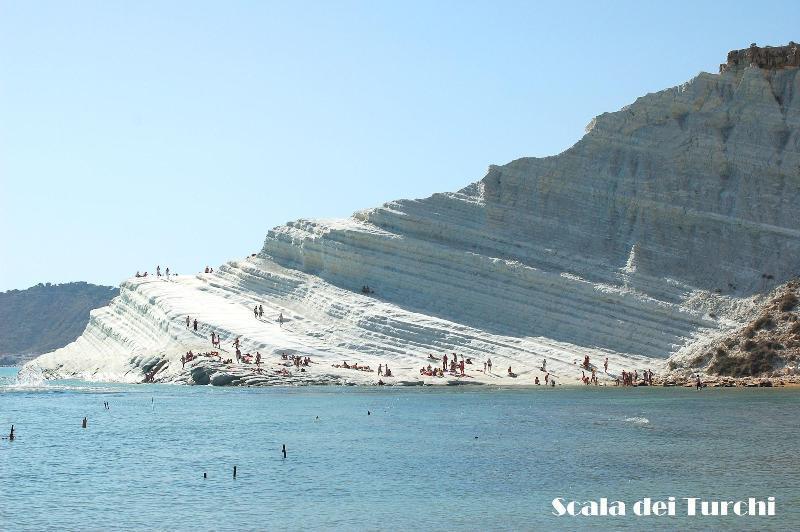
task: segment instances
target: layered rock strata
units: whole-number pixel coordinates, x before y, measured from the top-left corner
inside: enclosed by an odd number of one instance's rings
[[[685,84],[642,97],[620,111],[595,117],[582,140],[558,156],[525,158],[491,168],[483,179],[457,192],[437,194],[422,200],[400,200],[357,213],[345,220],[298,220],[270,230],[258,256],[227,264],[217,273],[178,278],[170,282],[136,280],[123,284],[121,295],[108,308],[94,312],[86,332],[75,344],[34,361],[46,374],[138,379],[153,360],[171,360],[155,379],[212,383],[214,374],[239,376],[224,383],[259,384],[295,379],[261,377],[235,363],[193,380],[191,371],[176,366],[176,353],[204,345],[200,339],[217,330],[227,340],[241,335],[249,350],[268,354],[270,362],[281,352],[308,353],[321,363],[295,378],[344,382],[376,382],[377,375],[331,368],[333,363],[344,358],[373,366],[389,362],[404,382],[471,382],[527,383],[549,371],[568,383],[582,375],[577,363],[589,354],[593,363],[609,357],[612,369],[600,378],[613,379],[621,369],[664,368],[668,356],[689,356],[751,317],[762,294],[800,272],[800,110],[800,82],[794,46],[733,52],[721,74],[702,73]],[[474,370],[467,377],[425,378],[418,374],[428,355],[454,351],[474,359],[477,370],[491,356],[497,367],[511,366],[518,377],[491,378]],[[180,320],[188,314],[202,318],[201,332],[185,331]],[[251,319],[254,303],[266,306],[270,320]],[[280,312],[291,319],[282,326],[274,321]]]

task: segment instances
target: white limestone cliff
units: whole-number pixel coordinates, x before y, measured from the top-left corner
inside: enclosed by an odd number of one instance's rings
[[[155,381],[224,384],[262,384],[296,382],[376,382],[377,374],[333,368],[332,363],[389,364],[396,376],[386,382],[492,382],[500,384],[530,384],[545,357],[548,370],[562,382],[572,382],[582,374],[576,363],[588,354],[599,368],[605,356],[610,358],[609,380],[623,369],[663,369],[668,356],[684,357],[748,319],[762,293],[800,273],[800,86],[797,66],[747,66],[738,61],[720,74],[702,73],[683,85],[641,97],[622,110],[597,116],[577,144],[555,157],[521,159],[490,168],[485,178],[457,192],[437,194],[425,199],[394,201],[343,220],[298,220],[270,230],[258,256],[230,262],[213,274],[177,277],[168,282],[152,278],[128,280],[110,306],[93,312],[88,328],[76,342],[26,365],[51,377],[76,376],[93,379],[138,381],[158,363]],[[233,338],[242,336],[243,352],[261,352],[267,364],[263,374],[246,364],[227,365],[202,358],[181,368],[180,355],[190,349],[208,351],[210,332],[220,333],[229,351]],[[456,352],[474,360],[467,377],[439,379],[418,374],[428,355]],[[274,370],[280,352],[308,354],[316,362],[305,371],[279,376]],[[498,378],[482,374],[482,362],[491,356]],[[186,314],[199,318],[198,333],[185,327]],[[251,308],[259,303],[265,306],[265,319],[254,319]],[[280,312],[289,319],[282,327],[275,320]],[[505,377],[509,365],[519,377]],[[361,293],[365,284],[375,293]]]

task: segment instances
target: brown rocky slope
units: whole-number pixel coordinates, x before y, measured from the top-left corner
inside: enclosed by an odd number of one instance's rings
[[[678,382],[699,373],[719,377],[706,380],[720,382],[747,379],[751,377],[764,378],[777,378],[789,382],[800,381],[800,280],[794,279],[773,290],[760,306],[754,318],[745,325],[717,339],[703,352],[688,360],[670,362],[673,380]]]

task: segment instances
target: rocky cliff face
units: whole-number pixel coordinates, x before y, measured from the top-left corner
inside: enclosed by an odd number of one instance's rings
[[[800,224],[794,208],[800,195],[800,82],[797,68],[774,70],[748,68],[720,75],[701,74],[685,85],[642,97],[624,110],[597,117],[582,140],[559,156],[543,159],[524,159],[493,169],[483,181],[488,221],[507,238],[539,242],[549,247],[574,250],[580,255],[605,264],[609,270],[624,268],[630,258],[636,266],[626,272],[634,283],[651,277],[674,279],[700,289],[741,296],[763,290],[767,286],[786,279],[799,270]]]
[[[583,140],[557,157],[520,159],[503,166],[492,166],[483,180],[455,194],[440,194],[424,200],[395,202],[356,215],[357,219],[381,232],[310,222],[291,223],[270,232],[261,255],[348,287],[376,285],[383,297],[433,313],[518,335],[544,335],[576,344],[665,357],[701,326],[714,326],[681,306],[696,291],[742,298],[770,288],[800,271],[800,219],[794,209],[800,199],[800,79],[797,67],[774,71],[754,67],[721,75],[701,74],[685,85],[642,97],[623,110],[596,117]]]
[[[728,54],[726,63],[720,65],[720,73],[739,69],[750,66],[754,66],[759,68],[772,70],[785,68],[800,67],[800,46],[791,41],[787,46],[773,47],[769,46],[763,47],[758,47],[755,43],[751,44],[749,48],[730,51]]]
[[[730,377],[744,377],[764,375],[781,377],[788,376],[796,377],[800,372],[800,301],[800,280],[794,279],[774,290],[759,307],[756,316],[749,323],[717,339],[705,349],[690,357],[682,357],[670,362],[670,366],[676,375],[689,375],[693,373],[701,372]]]
[[[585,354],[613,359],[632,368],[656,365],[675,353],[684,356],[748,318],[760,293],[800,273],[800,219],[795,211],[800,197],[800,77],[792,53],[747,51],[744,55],[733,52],[721,74],[702,73],[686,84],[642,97],[620,111],[597,116],[579,143],[555,157],[519,159],[503,166],[492,166],[482,180],[454,193],[437,194],[427,199],[395,201],[337,221],[299,220],[269,231],[260,256],[226,266],[217,276],[200,275],[186,284],[228,304],[233,296],[268,303],[270,309],[284,309],[299,317],[290,329],[294,346],[376,362],[387,355],[417,367],[428,352],[459,351],[481,359],[490,354],[524,368],[535,368],[543,355],[554,361],[553,370],[569,379],[579,374],[574,362]],[[104,320],[90,333],[108,337],[121,326]],[[122,289],[148,299],[148,283],[132,283]],[[123,354],[136,351],[139,339],[128,337]],[[170,308],[165,299],[163,315],[175,317],[184,309]],[[252,345],[278,351],[280,345],[260,340]],[[153,324],[144,324],[148,336],[155,333]],[[172,342],[184,342],[181,334],[173,334]],[[225,334],[239,334],[231,323]],[[361,293],[367,284],[375,293]]]

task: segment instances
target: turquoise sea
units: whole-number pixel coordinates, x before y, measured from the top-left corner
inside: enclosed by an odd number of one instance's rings
[[[800,389],[604,389],[572,387],[520,389],[478,387],[412,388],[299,387],[256,389],[105,384],[70,381],[19,384],[12,368],[0,368],[0,434],[16,425],[16,441],[0,440],[0,530],[299,530],[303,529],[392,530],[690,529],[788,530],[800,527],[800,478],[798,474]],[[776,497],[776,517],[636,517],[630,505],[644,497],[665,499],[670,496],[728,500]],[[582,500],[614,499],[629,502],[626,517],[556,517],[550,502],[557,497]],[[80,428],[85,415],[89,426]]]

